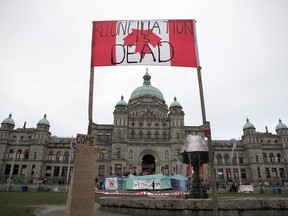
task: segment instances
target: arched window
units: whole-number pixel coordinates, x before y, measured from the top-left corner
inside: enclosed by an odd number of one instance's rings
[[[237,158],[235,154],[233,154],[232,159],[232,163],[235,164],[237,163]]]
[[[155,131],[154,135],[157,140],[159,137],[159,132],[157,131]]]
[[[147,138],[149,138],[150,140],[151,136],[151,132],[149,130],[147,133]]]
[[[169,159],[169,151],[167,150],[165,150],[165,160],[168,161]]]
[[[166,139],[168,138],[168,135],[166,131],[164,131],[163,134],[163,138]]]
[[[267,157],[266,153],[263,153],[263,162],[267,162]]]
[[[69,152],[66,151],[64,154],[63,161],[69,161]]]
[[[56,161],[60,161],[62,158],[61,152],[57,152],[56,157]]]
[[[29,158],[30,150],[28,149],[26,149],[24,153],[24,159],[28,159]]]
[[[133,150],[131,148],[129,151],[129,160],[133,160]]]
[[[243,154],[240,154],[239,157],[239,163],[244,163],[244,158]]]
[[[53,160],[53,154],[54,156],[53,151],[50,151],[48,155],[48,160],[51,161]]]
[[[20,148],[18,151],[17,149],[16,158],[16,159],[20,159],[22,154],[22,150]]]
[[[272,153],[271,154],[270,152],[269,157],[270,162],[275,162],[275,161],[274,157]]]
[[[139,131],[139,138],[142,139],[143,137],[143,131]]]
[[[117,158],[120,159],[121,157],[121,151],[117,151]]]
[[[279,162],[277,163],[281,162],[281,154],[278,153],[276,157],[276,162]]]
[[[100,131],[97,135],[97,140],[102,140],[102,133]]]
[[[33,159],[37,159],[37,152],[34,152],[34,154]]]
[[[216,159],[217,157],[217,163],[222,163],[222,156],[219,154],[218,153]]]
[[[135,131],[131,131],[131,138],[134,139],[135,137]]]
[[[224,155],[224,160],[225,164],[228,164],[229,162],[229,155],[227,154]]]
[[[14,150],[12,148],[9,152],[8,157],[8,159],[12,159],[13,158]]]

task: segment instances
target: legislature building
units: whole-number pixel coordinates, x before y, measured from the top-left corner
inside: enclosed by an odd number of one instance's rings
[[[151,77],[147,71],[143,78],[143,85],[135,89],[126,103],[124,96],[117,102],[113,113],[114,119],[113,124],[92,124],[92,135],[96,137],[97,146],[101,149],[101,154],[96,157],[96,176],[100,181],[113,173],[122,176],[132,173],[138,175],[154,173],[191,175],[191,168],[179,161],[177,155],[181,152],[185,139],[188,134],[203,136],[203,126],[184,126],[184,119],[185,115],[184,109],[175,97],[168,106],[161,91],[151,85]],[[74,139],[52,136],[49,130],[51,125],[46,115],[38,122],[36,128],[26,128],[24,123],[23,128],[15,128],[15,123],[11,114],[2,121],[0,131],[0,181],[5,182],[11,176],[14,181],[33,182],[44,179],[48,182],[66,182],[67,177],[71,172],[67,169],[73,170],[73,147]],[[268,185],[282,185],[287,181],[288,173],[288,128],[280,119],[275,125],[275,133],[267,132],[258,132],[252,123],[248,119],[244,122],[241,140],[213,140],[212,144],[215,164],[216,181],[223,186],[233,182],[257,185],[264,183]],[[209,164],[205,164],[201,172],[205,182],[209,182]]]

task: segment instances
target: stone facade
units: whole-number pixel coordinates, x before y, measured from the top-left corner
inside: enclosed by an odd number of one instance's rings
[[[124,100],[124,96],[116,105],[113,113],[114,117],[114,124],[93,124],[92,133],[96,138],[98,147],[102,149],[101,153],[96,159],[96,176],[100,180],[114,172],[120,176],[130,173],[134,173],[138,175],[146,173],[162,173],[169,175],[173,173],[190,174],[191,169],[187,165],[183,164],[178,160],[177,155],[181,152],[185,138],[189,134],[195,134],[203,136],[203,126],[184,126],[184,119],[185,114],[181,105],[175,98],[168,108],[161,91],[151,85],[151,76],[145,72],[143,85],[135,89],[131,95],[128,104]],[[2,122],[0,132],[0,178],[3,183],[12,174],[13,180],[26,181],[46,180],[52,182],[66,182],[68,173],[68,169],[73,170],[73,152],[71,148],[72,138],[64,138],[53,136],[49,133],[50,124],[45,115],[38,123],[36,128],[22,128],[14,129],[15,123],[11,115]],[[242,140],[213,140],[216,179],[220,186],[225,186],[231,182],[242,182],[256,185],[264,183],[273,185],[282,184],[286,181],[288,172],[288,127],[280,121],[276,128],[276,135],[269,132],[258,132],[248,119],[243,128]],[[209,165],[204,165],[203,173],[204,181],[209,182]],[[232,154],[233,144],[237,146]],[[11,174],[12,165],[13,169]]]

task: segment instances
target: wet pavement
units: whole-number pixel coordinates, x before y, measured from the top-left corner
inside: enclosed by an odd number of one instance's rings
[[[42,205],[38,207],[37,208],[35,212],[36,216],[64,216],[65,214],[66,209],[66,205]],[[103,216],[123,216],[123,214],[120,214],[112,213],[102,210],[99,204],[95,202],[94,207],[94,215]]]

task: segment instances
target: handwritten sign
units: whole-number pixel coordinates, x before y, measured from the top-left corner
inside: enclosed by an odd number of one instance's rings
[[[89,136],[81,134],[77,134],[76,141],[75,157],[72,178],[69,188],[67,200],[67,207],[66,216],[93,216],[94,204],[94,192],[95,182],[96,172],[95,174],[96,166],[95,159],[97,153],[101,153],[99,148],[95,147],[95,139],[93,136]]]

